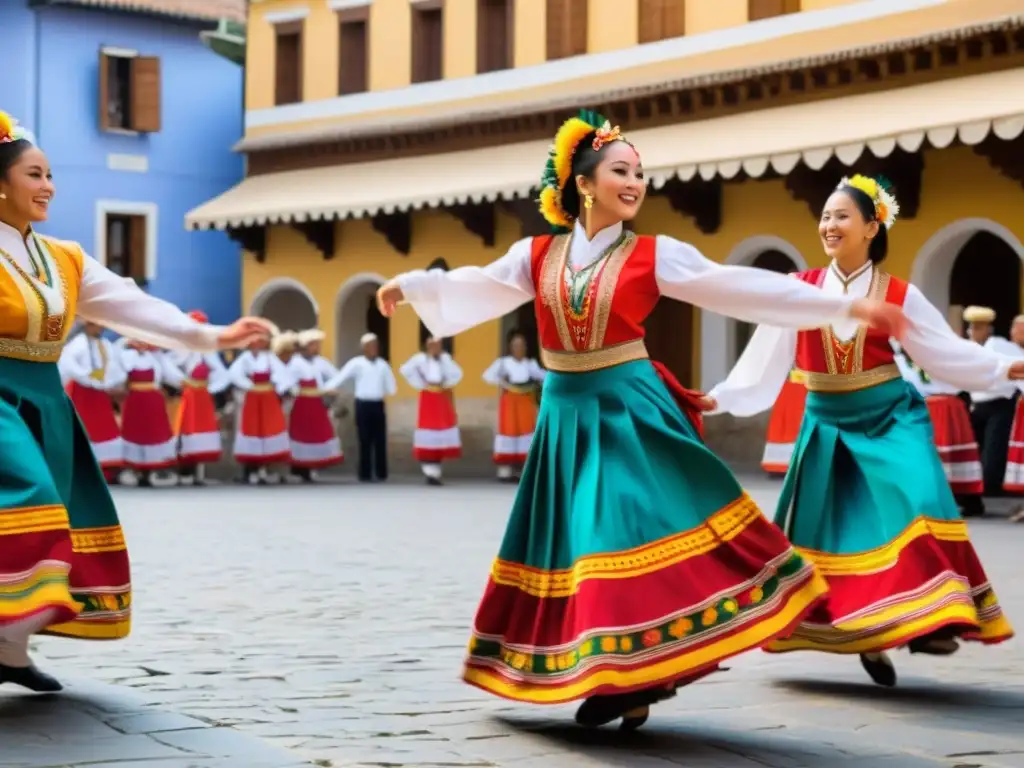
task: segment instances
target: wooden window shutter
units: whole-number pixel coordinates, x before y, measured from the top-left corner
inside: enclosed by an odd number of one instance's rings
[[[147,280],[147,220],[145,216],[135,215],[130,217],[129,246],[128,259],[125,268],[128,276],[140,284],[144,284]]]
[[[100,49],[99,56],[98,81],[99,102],[98,107],[98,118],[100,131],[110,129],[109,113],[108,113],[110,94],[110,57]]]
[[[567,30],[570,36],[568,42],[568,55],[573,56],[586,54],[588,46],[588,12],[589,0],[570,0],[569,5],[568,28]]]
[[[512,40],[514,33],[513,0],[478,0],[477,17],[477,72],[482,73],[496,71],[510,68],[513,64]]]
[[[129,112],[131,129],[139,132],[154,133],[161,131],[161,77],[160,58],[139,55],[131,60],[130,93],[131,103]]]
[[[443,75],[443,9],[440,4],[428,3],[419,3],[413,8],[412,61],[412,82],[417,83],[441,80]]]
[[[339,48],[339,94],[344,95],[365,92],[368,88],[368,31],[369,17],[365,8],[352,9],[362,13],[358,16],[339,13]]]
[[[749,0],[748,5],[748,20],[753,21],[775,17],[789,13],[800,12],[800,0]]]
[[[646,43],[664,39],[664,19],[667,0],[640,0],[638,11],[638,43]]]
[[[283,105],[302,102],[302,58],[303,54],[301,21],[293,24],[278,25],[276,29],[275,74],[275,105]]]
[[[547,23],[546,38],[547,56],[548,60],[559,59],[574,55],[574,42],[582,32],[585,53],[586,25],[586,0],[581,3],[577,0],[548,0],[546,17]],[[581,18],[574,18],[573,11],[578,9],[582,5],[584,12]]]
[[[685,36],[685,0],[663,0],[663,16],[662,39],[668,39]]]

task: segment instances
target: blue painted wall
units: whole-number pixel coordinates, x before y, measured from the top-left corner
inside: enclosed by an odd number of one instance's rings
[[[228,322],[239,316],[241,299],[240,249],[222,232],[188,232],[183,223],[186,212],[238,183],[243,175],[243,159],[230,149],[242,133],[243,69],[209,51],[199,40],[199,26],[146,16],[70,7],[28,7],[26,0],[0,1],[0,27],[3,31],[6,76],[0,79],[0,107],[33,131],[53,166],[57,194],[44,232],[80,242],[90,254],[96,246],[97,200],[155,204],[159,208],[156,274],[146,290],[186,309],[203,309],[214,323]],[[99,131],[99,47],[118,47],[161,58],[161,132],[145,135],[121,135]],[[149,170],[144,173],[108,170],[109,154],[147,156]]]

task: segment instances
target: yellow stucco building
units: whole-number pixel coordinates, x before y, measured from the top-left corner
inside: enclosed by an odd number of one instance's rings
[[[487,263],[520,237],[542,231],[532,203],[548,143],[558,124],[580,105],[598,109],[623,126],[643,156],[652,191],[634,228],[688,240],[714,260],[787,270],[824,264],[816,228],[817,210],[842,175],[857,171],[885,175],[894,182],[904,213],[892,236],[888,270],[919,285],[931,300],[954,316],[959,305],[982,302],[998,309],[1003,327],[1020,310],[1024,227],[1024,11],[1019,0],[251,0],[248,25],[245,138],[238,147],[248,158],[248,176],[240,185],[188,214],[188,227],[225,229],[244,245],[244,305],[288,327],[319,323],[338,363],[357,353],[358,337],[370,327],[384,337],[391,361],[398,365],[418,349],[422,335],[415,315],[403,310],[388,324],[372,308],[372,294],[383,279],[406,269]],[[725,376],[750,330],[711,313],[673,304],[658,309],[649,324],[650,347],[685,381],[706,388]],[[463,422],[489,428],[496,396],[479,377],[501,350],[509,327],[529,325],[529,311],[467,332],[455,340],[455,355],[467,373],[457,392]],[[403,387],[394,409],[411,417],[411,391]]]

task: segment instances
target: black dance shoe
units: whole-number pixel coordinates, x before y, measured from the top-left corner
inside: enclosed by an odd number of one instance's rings
[[[12,667],[0,664],[0,684],[7,683],[18,685],[32,691],[42,693],[55,693],[63,690],[62,684],[55,678],[41,671],[33,665],[26,667]]]
[[[629,732],[637,730],[645,724],[649,718],[650,710],[650,706],[645,706],[629,711],[622,716],[622,721],[620,725],[620,730]]]
[[[873,681],[880,686],[892,687],[896,685],[897,677],[895,667],[885,653],[867,653],[860,655],[861,664]]]
[[[638,712],[653,704],[675,696],[675,690],[663,687],[655,687],[626,694],[596,695],[585,700],[576,712],[575,720],[579,725],[590,728],[600,727],[621,718],[628,718],[630,725],[629,727],[624,719],[623,727],[633,731],[645,722],[649,713]]]

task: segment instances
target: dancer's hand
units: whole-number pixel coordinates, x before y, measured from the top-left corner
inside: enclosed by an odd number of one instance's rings
[[[885,333],[890,336],[902,341],[908,329],[909,321],[900,307],[889,303],[865,299],[854,300],[851,309],[851,316]]]
[[[379,310],[384,317],[390,318],[394,313],[395,308],[404,301],[404,295],[402,290],[397,281],[393,280],[386,283],[379,288],[376,295],[377,305]]]
[[[1011,364],[1008,378],[1011,380],[1024,380],[1024,360],[1019,360]]]
[[[700,400],[700,404],[701,410],[707,412],[716,410],[718,406],[717,400],[713,397],[709,395],[704,395]]]
[[[272,333],[272,327],[265,319],[254,317],[245,317],[236,321],[225,329],[218,338],[218,345],[220,349],[232,349],[245,347],[255,341],[262,339],[269,339]]]

